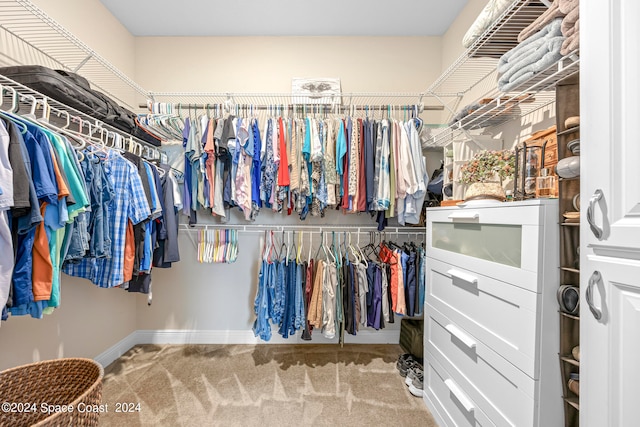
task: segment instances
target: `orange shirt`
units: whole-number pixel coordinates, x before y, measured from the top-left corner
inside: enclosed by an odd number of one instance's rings
[[[135,255],[135,243],[133,225],[129,219],[127,226],[125,241],[124,257],[123,270],[124,278],[124,282],[127,282],[133,279],[133,274]]]
[[[70,192],[64,180],[52,148],[51,147],[50,153],[54,170],[56,181],[58,188],[58,199],[69,196]]]
[[[397,312],[398,292],[398,281],[399,277],[398,272],[398,264],[399,260],[396,254],[384,245],[381,245],[379,255],[380,259],[385,263],[389,264],[391,268],[390,287],[391,294],[392,300],[392,308],[393,312]]]
[[[282,187],[290,185],[289,164],[288,162],[287,149],[285,137],[286,128],[283,123],[283,119],[279,117],[278,126],[279,130],[278,134],[279,142],[279,150],[280,160],[278,172],[278,186]]]
[[[32,254],[33,263],[32,278],[32,289],[34,297],[34,301],[48,301],[51,296],[53,277],[53,266],[51,260],[49,248],[49,243],[43,220],[36,227],[35,237]],[[47,203],[43,202],[40,208],[41,215],[44,217]]]

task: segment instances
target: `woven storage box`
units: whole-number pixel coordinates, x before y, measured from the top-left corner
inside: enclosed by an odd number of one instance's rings
[[[0,426],[20,427],[25,426],[97,426],[99,413],[94,410],[101,404],[103,369],[100,364],[90,359],[78,358],[65,358],[34,363],[13,368],[0,372],[0,403],[4,405],[0,413]],[[67,408],[66,412],[61,408]]]

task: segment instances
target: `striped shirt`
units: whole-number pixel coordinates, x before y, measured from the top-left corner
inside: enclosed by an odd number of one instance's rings
[[[114,190],[115,198],[111,200],[107,211],[110,228],[112,232],[111,241],[111,258],[83,258],[80,263],[66,265],[63,271],[72,276],[80,277],[90,280],[95,284],[101,287],[112,287],[120,285],[124,282],[124,254],[127,225],[128,219],[135,225],[150,217],[151,213],[143,188],[141,179],[138,173],[137,167],[125,159],[118,153],[112,151],[104,162],[104,170]]]

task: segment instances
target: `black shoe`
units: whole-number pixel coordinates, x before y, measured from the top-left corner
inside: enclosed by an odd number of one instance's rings
[[[396,364],[396,368],[399,370],[406,369],[407,362],[410,360],[415,360],[414,356],[408,353],[407,353],[400,355]]]
[[[402,377],[406,377],[409,372],[413,369],[417,369],[422,370],[422,366],[421,365],[417,360],[413,359],[407,362],[405,366],[401,366],[400,371],[399,369],[400,374]]]

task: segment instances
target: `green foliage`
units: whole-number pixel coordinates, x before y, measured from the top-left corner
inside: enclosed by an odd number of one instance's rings
[[[515,166],[515,153],[511,150],[505,150],[495,151],[483,150],[475,155],[469,162],[462,166],[459,182],[465,184],[471,184],[477,182],[485,182],[494,181],[498,179],[503,180],[514,176]]]

